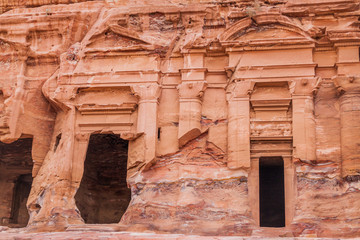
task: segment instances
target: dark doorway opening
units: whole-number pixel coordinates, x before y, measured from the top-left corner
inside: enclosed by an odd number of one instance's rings
[[[10,223],[14,224],[18,224],[20,226],[26,226],[29,219],[29,216],[28,211],[26,205],[27,200],[30,193],[32,182],[32,175],[30,174],[24,174],[19,176],[15,183],[13,198],[12,204],[11,217]]]
[[[282,157],[261,157],[259,161],[259,181],[260,189],[259,193],[260,203],[260,227],[285,227],[285,202],[284,179],[284,162]]]
[[[80,211],[81,215],[85,222],[90,224],[103,223],[118,223],[126,210],[131,199],[131,192],[127,185],[126,179],[127,165],[128,141],[121,139],[118,135],[110,134],[95,134],[91,135],[84,165],[84,174],[79,188],[75,197],[77,207]]]
[[[31,189],[32,181],[32,170],[33,164],[31,150],[32,152],[32,138],[22,138],[9,144],[0,142],[0,197],[0,225],[3,225],[13,227],[24,227],[28,224],[29,216],[26,204]]]

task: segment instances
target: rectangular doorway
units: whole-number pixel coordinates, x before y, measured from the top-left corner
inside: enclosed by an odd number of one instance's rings
[[[259,160],[259,192],[260,214],[260,227],[285,227],[285,201],[284,178],[284,162],[282,157],[261,157]]]
[[[26,205],[31,188],[32,182],[32,170],[33,166],[32,153],[32,148],[33,138],[21,138],[11,143],[4,143],[0,142],[0,188],[1,192],[0,221],[0,226],[7,226],[17,228],[26,227],[29,219],[28,209]]]

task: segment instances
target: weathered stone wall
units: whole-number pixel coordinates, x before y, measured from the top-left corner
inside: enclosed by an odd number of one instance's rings
[[[17,139],[32,138],[33,182],[27,205],[30,215],[28,229],[35,231],[65,230],[72,224],[85,224],[77,207],[75,197],[83,179],[84,167],[92,134],[114,134],[129,142],[127,154],[127,184],[131,191],[131,201],[119,224],[120,229],[211,235],[342,237],[359,237],[360,185],[359,119],[360,97],[359,49],[360,45],[359,2],[354,0],[278,1],[183,1],[179,0],[135,1],[120,1],[56,2],[52,1],[0,2],[0,79],[0,127],[1,153]],[[276,229],[260,228],[259,191],[259,161],[261,157],[280,157],[284,160],[285,227]],[[9,218],[12,190],[5,186],[13,185],[14,179],[2,175],[0,185],[7,190],[6,200],[0,204],[0,218]],[[118,150],[104,149],[113,159]],[[16,161],[17,172],[27,169]],[[1,162],[0,169],[10,164]]]

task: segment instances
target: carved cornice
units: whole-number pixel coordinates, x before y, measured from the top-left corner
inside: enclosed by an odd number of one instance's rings
[[[351,29],[348,29],[344,30],[328,31],[327,34],[331,42],[337,43],[336,46],[341,46],[342,43],[346,45],[348,45],[345,43],[347,43],[351,45],[359,45],[360,43],[360,32],[359,30]]]
[[[322,2],[310,1],[305,2],[301,1],[293,1],[286,6],[286,7],[281,10],[284,15],[297,17],[301,16],[318,15],[322,15],[338,13],[344,12],[353,11],[358,9],[358,3],[356,3],[352,0],[348,0],[330,1],[326,2]]]
[[[84,104],[78,105],[76,106],[79,112],[83,115],[100,115],[105,114],[109,115],[114,114],[130,114],[135,111],[137,105],[136,102],[123,102],[125,103],[117,104],[108,104],[104,105],[92,104]]]

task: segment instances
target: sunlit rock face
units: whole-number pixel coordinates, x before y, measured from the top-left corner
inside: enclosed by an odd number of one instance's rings
[[[14,227],[26,227],[26,231],[70,231],[80,229],[211,235],[224,235],[270,237],[360,237],[360,63],[359,59],[360,35],[359,25],[360,9],[358,1],[323,0],[213,1],[202,0],[110,1],[0,1],[0,192],[0,231]]]

